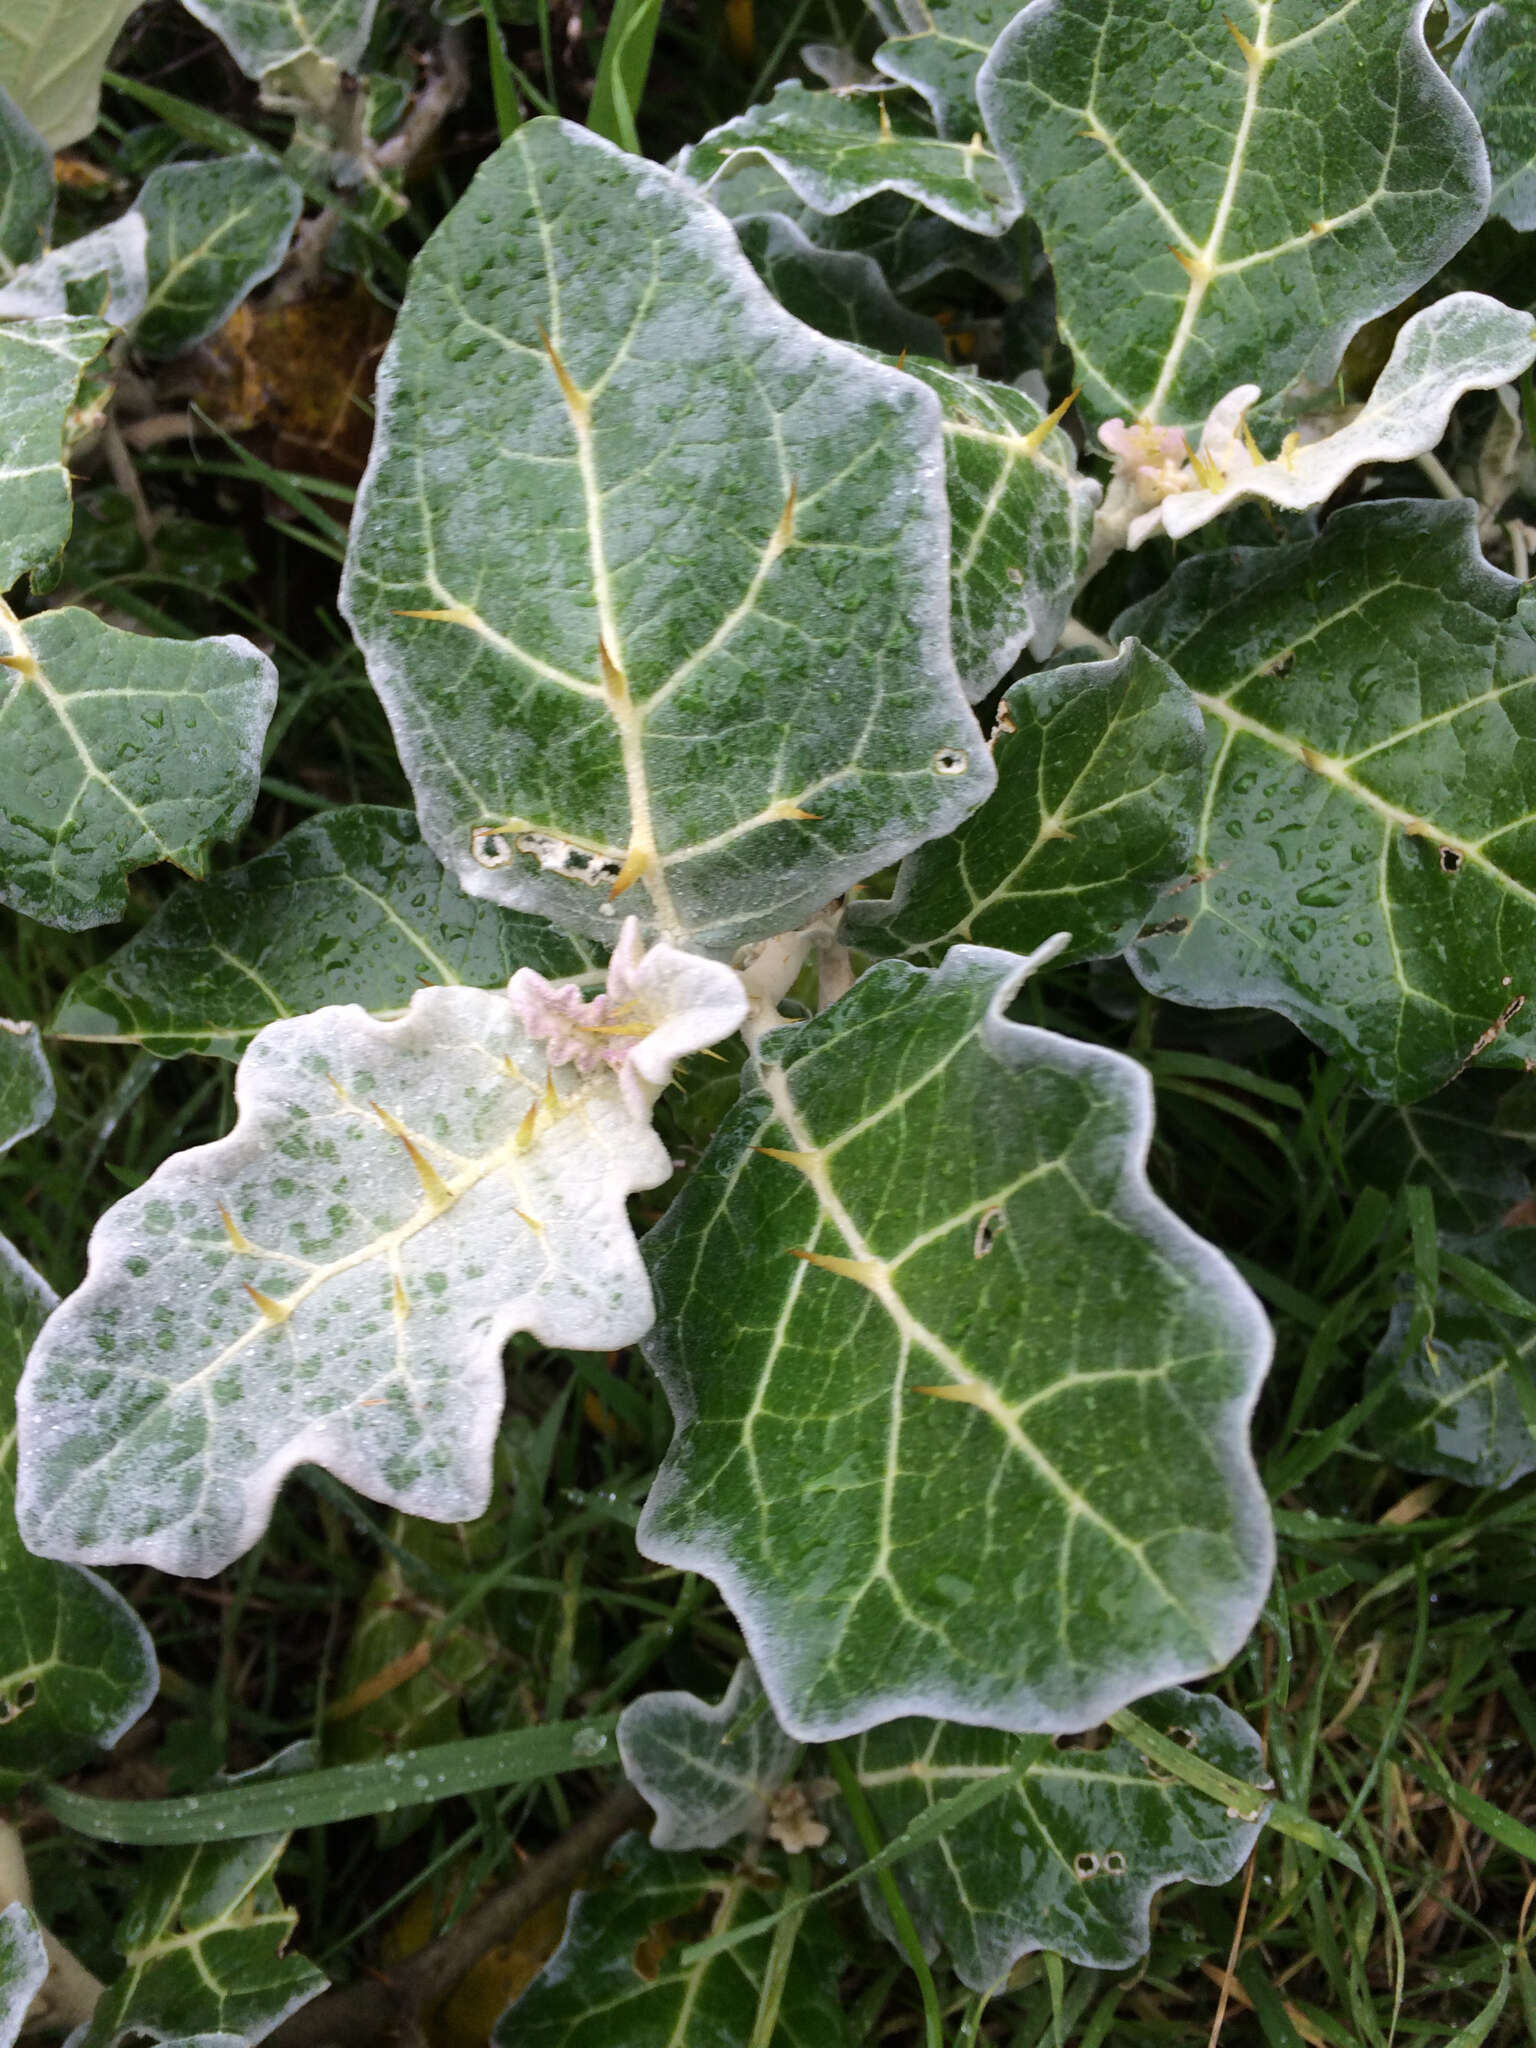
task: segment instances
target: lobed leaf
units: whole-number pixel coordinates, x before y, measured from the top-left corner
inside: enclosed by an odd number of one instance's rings
[[[0,281],[8,281],[19,269],[40,257],[50,238],[55,199],[52,151],[8,94],[0,87]]]
[[[1450,76],[1477,118],[1488,151],[1492,176],[1491,211],[1522,231],[1536,230],[1536,20],[1522,0],[1507,5],[1494,3],[1480,7],[1451,67]]]
[[[642,1836],[632,1833],[616,1843],[607,1860],[608,1888],[575,1894],[562,1945],[531,1986],[500,2019],[491,2036],[493,2048],[626,2048],[738,2048],[760,2038],[763,2048],[847,2048],[852,2034],[836,1990],[844,1949],[830,1923],[815,1914],[802,1923],[786,1968],[775,2023],[764,2036],[754,2032],[772,1945],[765,1937],[685,1967],[678,1958],[696,1923],[716,1934],[766,1916],[777,1901],[771,1872],[720,1874],[694,1855],[668,1855],[648,1846]]]
[[[532,917],[466,897],[422,841],[412,812],[355,805],[306,821],[248,864],[174,893],[130,942],[69,984],[51,1030],[54,1037],[137,1041],[162,1057],[193,1051],[234,1059],[266,1024],[333,1004],[352,1003],[381,1016],[402,1012],[423,983],[499,987],[522,965],[553,978],[601,979],[598,949]]]
[[[13,1902],[0,1911],[0,2048],[14,2048],[35,1998],[42,1989],[49,1972],[48,1957],[39,1928],[25,1905]]]
[[[737,1664],[722,1700],[713,1708],[686,1691],[661,1691],[641,1695],[626,1707],[619,1720],[616,1738],[625,1774],[657,1814],[649,1839],[656,1849],[717,1849],[741,1834],[760,1840],[766,1831],[773,1796],[793,1773],[800,1747],[778,1725],[750,1659]]]
[[[236,835],[251,815],[257,789],[262,742],[276,700],[277,676],[271,661],[239,635],[188,641],[152,638],[111,627],[84,609],[65,607],[20,621],[0,602],[6,673],[0,685],[0,900],[43,922],[77,931],[121,917],[129,872],[163,859],[196,876],[211,842]]]
[[[161,166],[145,182],[136,205],[147,226],[147,297],[132,331],[135,348],[152,359],[175,356],[215,331],[255,287],[273,274],[283,257],[302,206],[301,188],[274,162],[255,154],[203,163]]]
[[[71,488],[64,460],[67,431],[83,374],[104,348],[112,330],[97,319],[62,317],[0,324],[0,597],[29,571],[36,571],[55,561],[68,539],[72,520]]]
[[[951,626],[956,665],[972,703],[989,694],[1027,647],[1042,660],[1056,647],[1087,563],[1095,510],[1103,493],[1098,481],[1077,474],[1074,446],[1025,391],[925,361],[907,359],[904,369],[935,392],[943,407],[947,491],[951,515]]]
[[[1267,1518],[1246,1444],[1246,1420],[1269,1355],[1264,1317],[1231,1268],[1156,1201],[1143,1179],[1151,1103],[1143,1070],[1118,1055],[1005,1021],[1028,964],[1012,955],[957,946],[935,974],[893,963],[873,968],[822,1017],[764,1039],[738,1105],[647,1246],[660,1309],[646,1346],[679,1425],[637,1532],[644,1556],[712,1577],[731,1604],[780,1722],[801,1740],[825,1739],[916,1712],[1024,1731],[1082,1727],[1148,1690],[1225,1662],[1249,1629],[1271,1570]]]
[[[150,1852],[141,1866],[131,1906],[117,1937],[125,1968],[106,1990],[88,2023],[71,2037],[72,2048],[114,2048],[147,2035],[163,2041],[174,2035],[248,2043],[262,2040],[288,2015],[327,1987],[323,1974],[301,1956],[284,1954],[298,1916],[279,1899],[272,1875],[289,1838],[279,1834],[232,1843],[209,1843],[184,1852]]]
[[[0,85],[52,150],[64,149],[89,134],[97,123],[101,77],[114,40],[139,0],[6,0],[0,15]]]
[[[147,228],[143,216],[134,208],[108,224],[54,248],[16,272],[0,288],[0,320],[36,322],[84,312],[117,327],[127,327],[142,311],[147,290]]]
[[[1536,1376],[1536,1329],[1528,1319],[1499,1312],[1442,1274],[1432,1331],[1413,1340],[1414,1301],[1399,1299],[1369,1370],[1372,1384],[1391,1376],[1395,1389],[1373,1413],[1369,1432],[1374,1450],[1408,1471],[1436,1474],[1478,1487],[1506,1487],[1536,1468]],[[1536,1232],[1527,1227],[1498,1230],[1454,1242],[1495,1279],[1529,1299],[1536,1295]]]
[[[439,1521],[467,1520],[485,1511],[501,1392],[501,1346],[518,1329],[551,1346],[604,1351],[636,1341],[652,1318],[651,1296],[623,1205],[628,1194],[664,1183],[672,1170],[664,1147],[630,1102],[629,1075],[550,1065],[522,1007],[503,992],[435,987],[418,992],[402,1020],[384,1024],[349,1006],[271,1024],[253,1040],[236,1077],[237,1126],[224,1140],[173,1156],[97,1224],[86,1282],[51,1318],[32,1352],[20,1397],[19,1523],[33,1550],[78,1561],[136,1559],[196,1575],[220,1570],[260,1535],[282,1477],[299,1462],[319,1462],[371,1497]],[[731,971],[661,950],[674,1014],[634,1050],[659,1093],[674,1058],[736,1028],[746,1002]]]
[[[503,144],[421,254],[381,375],[380,426],[352,529],[343,601],[393,723],[427,839],[466,890],[599,936],[611,930],[622,891],[651,927],[714,951],[789,928],[854,880],[957,822],[991,787],[991,766],[958,687],[947,643],[947,535],[936,402],[910,380],[820,339],[774,304],[719,215],[676,177],[561,123],[534,121]]]
[[[1369,318],[1402,303],[1480,224],[1489,198],[1486,154],[1467,107],[1440,71],[1423,39],[1428,0],[1242,0],[1228,11],[1194,0],[1031,0],[998,40],[979,77],[979,102],[1001,157],[1041,232],[1056,275],[1059,326],[1092,409],[1196,429],[1224,393],[1246,380],[1275,392],[1299,376],[1329,382],[1349,336]]]
[[[897,300],[877,263],[864,253],[821,249],[786,215],[767,211],[737,221],[737,233],[743,251],[778,303],[795,317],[830,338],[868,346],[893,357],[906,353],[943,357],[943,332],[934,320],[911,311]]]
[[[917,114],[902,105],[897,87],[888,96],[868,90],[812,91],[792,81],[780,84],[769,101],[712,130],[681,154],[678,170],[707,191],[745,159],[765,162],[805,204],[821,214],[838,214],[879,193],[899,193],[956,226],[982,236],[998,236],[1018,217],[1020,207],[1007,173],[991,145],[977,132],[960,141],[934,136]]]
[[[1536,932],[1536,867],[1530,831],[1536,791],[1524,730],[1536,709],[1536,620],[1520,585],[1481,559],[1471,502],[1406,501],[1344,508],[1317,539],[1277,549],[1225,550],[1182,564],[1164,589],[1124,614],[1113,630],[1136,633],[1179,669],[1206,717],[1210,753],[1194,866],[1199,884],[1178,899],[1182,928],[1146,940],[1130,958],[1152,992],[1206,1007],[1259,1004],[1279,1011],[1352,1067],[1372,1093],[1408,1102],[1430,1093],[1472,1062],[1520,1065],[1532,1047],[1536,1012],[1526,1013]]]
[[[1089,1968],[1117,1970],[1133,1967],[1151,1947],[1150,1907],[1157,1891],[1177,1879],[1218,1886],[1239,1873],[1263,1825],[1231,1815],[1218,1802],[1161,1773],[1122,1739],[1100,1748],[1055,1747],[1047,1735],[1016,1735],[944,1722],[899,1720],[863,1733],[852,1748],[854,1770],[887,1841],[966,1785],[1008,1773],[1015,1781],[1009,1793],[902,1860],[895,1873],[925,1943],[947,1950],[962,1981],[979,1992],[1000,1984],[1022,1957],[1043,1948]],[[1173,1689],[1138,1703],[1137,1711],[1162,1732],[1175,1732],[1203,1760],[1248,1782],[1265,1780],[1261,1744],[1245,1722],[1218,1699]],[[866,1884],[865,1903],[884,1930],[890,1932],[878,1894]]]
[[[1072,934],[1065,959],[1105,957],[1125,950],[1151,915],[1160,895],[1187,873],[1203,781],[1205,744],[1200,711],[1179,676],[1147,649],[1130,642],[1112,660],[1059,666],[1019,681],[1004,697],[991,745],[1000,780],[992,799],[948,837],[917,850],[902,863],[893,898],[850,903],[844,922],[847,941],[865,952],[935,964],[949,947],[961,941],[1026,953],[1060,932]]]
[[[1454,405],[1465,392],[1513,382],[1536,360],[1536,320],[1477,292],[1450,294],[1411,317],[1403,325],[1369,399],[1343,425],[1297,445],[1289,434],[1276,457],[1256,461],[1238,431],[1242,411],[1259,399],[1257,386],[1240,386],[1207,424],[1200,452],[1221,479],[1218,489],[1200,487],[1191,469],[1188,488],[1163,499],[1158,520],[1144,520],[1131,530],[1133,546],[1158,526],[1173,538],[1182,538],[1247,498],[1259,498],[1292,512],[1322,506],[1360,467],[1408,461],[1435,448],[1446,432]],[[1239,417],[1218,423],[1218,415],[1235,411]]]

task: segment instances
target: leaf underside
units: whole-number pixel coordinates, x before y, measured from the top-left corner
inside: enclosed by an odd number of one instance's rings
[[[1350,1065],[1373,1094],[1408,1102],[1431,1092],[1469,1063],[1521,1065],[1536,1046],[1536,777],[1525,735],[1536,710],[1536,624],[1518,583],[1483,562],[1471,502],[1403,501],[1345,507],[1317,540],[1286,547],[1213,553],[1182,565],[1164,589],[1122,616],[1113,630],[1138,634],[1173,665],[1194,692],[1208,723],[1207,784],[1193,860],[1198,883],[1176,900],[1183,925],[1136,948],[1131,961],[1150,990],[1183,1003],[1274,1007]]]
[[[1060,335],[1072,351],[1089,410],[1197,427],[1224,392],[1247,380],[1273,394],[1299,376],[1328,382],[1349,336],[1371,317],[1401,303],[1467,239],[1487,208],[1488,166],[1475,121],[1424,45],[1421,7],[1388,0],[1241,0],[1226,10],[1194,0],[1033,0],[1002,35],[980,74],[979,99],[991,134],[1041,232],[1056,275]]]
[[[85,370],[107,343],[111,330],[101,320],[64,316],[0,324],[0,598],[25,574],[54,561],[70,535],[72,505],[70,484],[64,461],[65,430]]]
[[[379,431],[353,530],[343,601],[394,727],[428,841],[467,890],[601,937],[631,910],[654,930],[715,952],[789,928],[854,880],[959,820],[991,787],[991,768],[955,679],[947,632],[947,522],[936,402],[913,382],[817,337],[774,304],[719,215],[678,178],[561,123],[532,121],[500,149],[421,254],[382,374]]]
[[[959,946],[935,975],[893,963],[874,968],[818,1020],[765,1040],[738,1106],[647,1246],[660,1309],[647,1345],[680,1427],[639,1524],[642,1554],[714,1578],[730,1601],[781,1723],[805,1741],[844,1734],[913,1712],[1025,1730],[1076,1729],[1160,1685],[1219,1665],[1245,1637],[1269,1576],[1268,1522],[1246,1447],[1246,1418],[1269,1354],[1265,1320],[1232,1270],[1152,1199],[1142,1176],[1149,1110],[1144,1075],[1121,1057],[1003,1021],[1027,963],[1010,955]]]
[[[86,1283],[51,1317],[30,1358],[20,1397],[23,1452],[17,1514],[31,1548],[78,1562],[133,1559],[200,1576],[221,1569],[260,1535],[282,1476],[302,1461],[322,1464],[369,1496],[440,1521],[469,1520],[484,1511],[502,1393],[501,1348],[516,1329],[552,1345],[603,1351],[635,1341],[651,1319],[651,1297],[624,1209],[627,1195],[666,1180],[671,1166],[657,1136],[624,1106],[608,1069],[583,1082],[564,1067],[549,1097],[544,1051],[525,1036],[504,993],[438,987],[419,992],[402,1020],[381,1024],[355,1008],[330,1008],[270,1026],[251,1043],[235,1082],[239,1121],[227,1139],[176,1155],[97,1224]]]

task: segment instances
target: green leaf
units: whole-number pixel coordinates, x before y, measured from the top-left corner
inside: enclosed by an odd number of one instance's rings
[[[1480,9],[1458,52],[1449,74],[1477,117],[1488,152],[1493,180],[1490,210],[1521,231],[1536,229],[1536,20],[1522,0],[1511,5],[1491,4]]]
[[[625,1773],[657,1814],[650,1840],[657,1849],[719,1848],[740,1834],[760,1840],[766,1830],[773,1796],[793,1773],[800,1747],[778,1725],[750,1659],[737,1664],[724,1697],[714,1708],[684,1690],[645,1693],[626,1707],[618,1722],[617,1741]]]
[[[661,0],[617,0],[604,33],[587,121],[593,132],[637,154],[641,151],[635,124],[646,84],[661,7]]]
[[[58,608],[20,622],[0,602],[0,633],[9,661],[0,691],[0,900],[45,923],[76,930],[112,921],[124,911],[128,873],[163,859],[197,876],[211,842],[234,837],[249,819],[257,791],[262,741],[275,703],[278,678],[270,660],[239,635],[179,642],[112,628],[84,609]]]
[[[279,67],[318,57],[342,73],[360,69],[371,32],[376,0],[182,0],[188,11],[218,36],[246,76],[257,79]]]
[[[838,214],[879,192],[902,194],[955,225],[984,236],[998,236],[1021,212],[1009,178],[992,147],[980,136],[951,141],[934,136],[918,113],[903,105],[901,93],[811,91],[793,81],[779,85],[771,100],[712,130],[683,153],[678,168],[707,191],[745,158],[767,163],[807,206],[822,214]]]
[[[1504,1487],[1536,1468],[1536,1439],[1530,1418],[1536,1413],[1536,1330],[1528,1319],[1503,1314],[1444,1278],[1436,1301],[1433,1333],[1413,1343],[1414,1300],[1410,1293],[1395,1303],[1389,1328],[1371,1364],[1372,1383],[1391,1376],[1396,1388],[1374,1412],[1370,1427],[1373,1444],[1382,1456],[1411,1471],[1443,1475],[1476,1486]],[[1536,1230],[1514,1227],[1458,1242],[1490,1275],[1528,1297],[1536,1296]]]
[[[853,902],[846,916],[846,940],[861,950],[934,964],[958,940],[1027,953],[1059,931],[1072,934],[1066,959],[1102,957],[1124,951],[1152,913],[1160,895],[1187,872],[1203,780],[1204,738],[1200,712],[1183,683],[1161,659],[1132,642],[1111,660],[1063,666],[1021,680],[1005,695],[992,745],[1000,783],[991,800],[947,838],[916,850],[902,865],[892,900]],[[1169,915],[1179,914],[1182,897],[1168,904]]]
[[[41,569],[56,559],[70,535],[71,491],[63,454],[69,422],[84,371],[106,345],[111,329],[96,319],[62,317],[0,324],[0,534],[0,594],[10,590],[24,573]]]
[[[142,216],[135,208],[102,227],[56,247],[18,271],[0,287],[0,321],[34,323],[81,313],[104,320],[114,327],[125,327],[139,316],[147,291],[147,228]]]
[[[506,1338],[523,1329],[548,1346],[601,1351],[634,1343],[652,1320],[652,1298],[623,1205],[628,1194],[666,1182],[672,1165],[634,1091],[653,1098],[670,1078],[671,1062],[738,1027],[746,997],[732,970],[660,947],[643,960],[626,1003],[644,1029],[616,1075],[538,978],[523,971],[509,990],[421,989],[400,1021],[382,1024],[350,1006],[271,1024],[253,1040],[236,1077],[237,1126],[219,1142],[175,1155],[96,1225],[86,1283],[55,1312],[32,1352],[20,1397],[19,1522],[32,1549],[78,1562],[136,1559],[199,1576],[220,1570],[261,1534],[281,1479],[299,1462],[321,1463],[371,1497],[442,1522],[473,1519],[487,1508]],[[576,1047],[541,1043],[563,1028]]]
[[[13,1512],[16,1458],[15,1394],[25,1357],[56,1299],[42,1279],[0,1237],[0,1608],[7,1622],[0,1658],[0,1796],[8,1796],[39,1774],[64,1775],[119,1739],[149,1707],[159,1686],[154,1650],[143,1625],[120,1595],[91,1572],[37,1558],[21,1542]]]
[[[1043,1948],[1095,1969],[1126,1969],[1142,1958],[1150,1944],[1149,1912],[1155,1892],[1177,1879],[1218,1886],[1239,1872],[1263,1824],[1231,1815],[1220,1804],[1159,1772],[1125,1742],[1114,1738],[1104,1748],[1054,1747],[1049,1737],[902,1719],[862,1734],[852,1749],[858,1779],[887,1839],[969,1783],[1008,1774],[1016,1781],[1010,1793],[899,1863],[895,1875],[927,1946],[947,1949],[961,1980],[978,1991],[999,1984],[1022,1956]],[[1139,1712],[1232,1775],[1263,1778],[1261,1744],[1245,1722],[1220,1700],[1174,1689],[1139,1703]],[[866,1885],[864,1903],[890,1936],[876,1894]]]
[[[47,1979],[50,1966],[38,1925],[24,1905],[13,1902],[0,1912],[0,2048],[13,2048],[33,2001]]]
[[[52,1076],[36,1024],[0,1019],[0,1153],[47,1124],[55,1108],[55,1091]]]
[[[739,226],[759,214],[777,213],[792,219],[814,246],[828,251],[869,255],[879,266],[893,292],[907,296],[949,276],[972,276],[1007,301],[1019,298],[1022,285],[1020,257],[1011,235],[1002,239],[969,233],[898,192],[879,192],[840,213],[826,216],[803,204],[792,189],[764,160],[748,155],[734,157],[730,167],[710,184],[708,197]]]
[[[874,62],[887,74],[915,88],[931,106],[942,137],[967,143],[984,125],[976,94],[977,76],[996,38],[1011,18],[1013,6],[993,0],[894,0],[899,29],[874,52]]]
[[[868,255],[822,249],[810,241],[792,219],[780,213],[761,213],[740,220],[736,225],[741,247],[777,301],[795,317],[829,338],[862,344],[896,357],[904,352],[943,357],[943,334],[936,322],[905,307],[895,297],[878,265]]]
[[[1477,547],[1474,505],[1410,501],[1344,508],[1316,540],[1281,548],[1216,551],[1181,565],[1166,588],[1122,616],[1113,631],[1136,633],[1179,669],[1206,715],[1210,764],[1193,869],[1201,881],[1178,900],[1184,928],[1147,941],[1130,957],[1152,992],[1203,1006],[1261,1005],[1278,1010],[1355,1070],[1372,1093],[1407,1102],[1429,1093],[1472,1061],[1520,1065],[1536,1043],[1536,1008],[1526,1010],[1536,932],[1536,865],[1529,822],[1536,796],[1520,735],[1536,693],[1536,621],[1518,583],[1485,564]]]
[[[955,823],[991,788],[992,771],[949,655],[938,405],[911,380],[820,339],[774,304],[719,214],[673,175],[566,125],[540,119],[521,128],[488,162],[422,253],[380,377],[379,433],[352,527],[343,603],[390,714],[428,841],[467,890],[600,936],[614,929],[616,891],[655,929],[718,951],[789,928],[858,878]]]
[[[132,332],[136,349],[152,359],[171,357],[189,348],[219,327],[255,286],[273,274],[282,260],[302,205],[301,189],[277,166],[259,155],[161,167],[147,178],[137,204],[147,224],[148,296]]]
[[[1515,382],[1536,358],[1536,323],[1529,312],[1517,311],[1483,295],[1466,291],[1443,298],[1405,321],[1368,401],[1350,412],[1346,423],[1298,447],[1286,442],[1274,458],[1257,461],[1241,430],[1243,414],[1261,397],[1258,385],[1240,385],[1216,407],[1202,436],[1200,454],[1219,487],[1200,487],[1194,468],[1186,470],[1188,487],[1163,498],[1155,513],[1141,516],[1130,531],[1133,546],[1158,529],[1180,539],[1247,498],[1261,498],[1286,510],[1299,511],[1324,505],[1360,467],[1406,462],[1435,448],[1445,434],[1455,402],[1467,391]]]
[[[1055,648],[1086,564],[1101,485],[1077,473],[1074,445],[1021,389],[910,358],[903,368],[935,392],[943,407],[947,491],[951,514],[952,639],[962,685],[973,702],[989,694],[1027,647],[1042,660]]]
[[[493,2048],[659,2048],[742,2048],[752,2037],[771,1946],[765,1938],[688,1966],[680,1962],[680,1949],[700,1924],[717,1933],[767,1916],[779,1886],[771,1870],[733,1874],[716,1872],[696,1855],[664,1855],[630,1833],[609,1852],[605,1889],[575,1895],[562,1945],[537,1979],[499,2021],[491,2036]],[[845,2048],[852,2036],[836,1989],[845,1951],[831,1922],[813,1913],[799,1927],[775,2024],[763,2048]]]
[[[139,1042],[162,1057],[193,1051],[234,1059],[267,1023],[334,1003],[355,1003],[380,1016],[400,1013],[423,983],[503,986],[519,965],[549,976],[602,980],[597,950],[538,919],[467,898],[422,841],[412,812],[358,805],[310,819],[245,866],[175,892],[134,939],[68,987],[52,1028],[57,1037]]]
[[[819,1019],[765,1038],[737,1108],[648,1244],[660,1315],[646,1346],[680,1426],[639,1525],[642,1554],[713,1578],[732,1605],[780,1722],[806,1741],[853,1732],[917,1712],[1025,1730],[1080,1728],[1148,1690],[1224,1663],[1246,1636],[1269,1578],[1271,1540],[1245,1432],[1270,1345],[1262,1313],[1232,1269],[1155,1200],[1144,1179],[1151,1101],[1144,1071],[1122,1056],[1005,1021],[1029,963],[1009,954],[958,946],[935,974],[894,963],[875,967]]]
[[[51,149],[60,150],[85,137],[96,126],[102,72],[118,32],[139,0],[6,0],[0,16],[0,84]]]
[[[1000,153],[1040,229],[1056,276],[1061,337],[1073,351],[1090,410],[1196,428],[1226,391],[1249,380],[1274,393],[1302,374],[1329,381],[1349,336],[1369,318],[1401,303],[1467,239],[1487,209],[1487,165],[1474,121],[1423,42],[1423,8],[1394,0],[1243,0],[1228,10],[1190,0],[1034,0],[1000,37],[979,78],[980,104]]]
[[[1474,1070],[1421,1102],[1394,1106],[1358,1098],[1345,1145],[1346,1163],[1361,1180],[1392,1195],[1408,1183],[1430,1187],[1436,1216],[1442,1228],[1462,1234],[1486,1231],[1530,1195],[1533,1159],[1529,1083]]]
[[[49,240],[54,208],[53,152],[5,91],[0,88],[0,280],[6,280],[41,255]]]
[[[8,1621],[0,1659],[0,1796],[10,1795],[37,1773],[64,1774],[117,1740],[150,1705],[159,1684],[154,1652],[146,1631],[121,1596],[90,1572],[36,1558],[21,1543],[13,1512],[16,1461],[15,1392],[27,1353],[56,1299],[48,1286],[4,1238],[0,1238],[0,1607]],[[54,1085],[35,1025],[0,1020],[0,1153],[47,1123],[54,1109]]]
[[[126,2038],[212,2033],[242,2041],[260,2041],[290,2013],[326,1988],[326,1977],[302,1956],[283,1954],[298,1918],[280,1899],[271,1877],[287,1843],[286,1834],[147,1856],[137,1874],[131,1907],[117,1935],[125,1969],[106,1991],[87,2025],[72,2040],[77,2048],[116,2048]]]

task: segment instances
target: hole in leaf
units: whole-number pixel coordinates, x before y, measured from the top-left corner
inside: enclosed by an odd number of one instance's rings
[[[492,828],[478,827],[471,832],[471,855],[480,866],[493,869],[508,865],[514,859],[515,849],[508,835]]]
[[[1073,1870],[1079,1880],[1085,1880],[1097,1874],[1100,1868],[1099,1858],[1091,1852],[1084,1851],[1076,1854],[1073,1859]]]
[[[1146,926],[1138,934],[1139,940],[1148,940],[1154,937],[1168,935],[1172,936],[1181,935],[1189,929],[1189,919],[1182,916],[1175,916],[1163,922]]]
[[[945,776],[957,776],[966,772],[969,764],[967,752],[954,748],[942,748],[933,756],[933,768],[935,773]]]
[[[1125,1874],[1127,1867],[1126,1859],[1123,1853],[1116,1849],[1106,1853],[1103,1862],[1103,1866],[1106,1873],[1113,1876],[1119,1876]]]
[[[998,1234],[1006,1224],[1005,1213],[1000,1207],[994,1206],[987,1209],[978,1220],[973,1247],[974,1257],[980,1259],[986,1256],[992,1249]]]
[[[1458,849],[1450,846],[1441,846],[1439,850],[1439,865],[1445,874],[1455,874],[1462,868],[1464,857]]]

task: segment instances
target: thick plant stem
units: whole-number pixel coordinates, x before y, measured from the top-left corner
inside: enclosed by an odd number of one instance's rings
[[[649,1809],[628,1782],[619,1784],[546,1850],[531,1860],[513,1881],[490,1896],[439,1937],[389,1973],[326,1993],[294,2014],[270,2038],[272,2048],[378,2048],[397,2039],[411,2040],[417,2017],[443,2002],[484,1954],[507,1939],[541,1905],[571,1884],[626,1830],[649,1819]]]
[[[918,1982],[923,2004],[925,2024],[925,2048],[944,2048],[942,2017],[937,1992],[920,1937],[892,1871],[882,1867],[874,1876],[895,1932]],[[866,1857],[874,1859],[885,1846],[853,1766],[839,1743],[829,1743],[824,1750]]]

